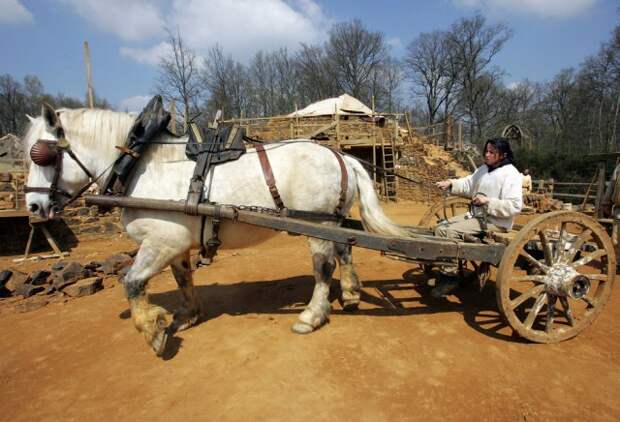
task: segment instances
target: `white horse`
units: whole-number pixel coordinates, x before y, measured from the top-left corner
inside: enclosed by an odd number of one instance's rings
[[[131,269],[124,278],[123,283],[135,326],[158,356],[163,353],[169,333],[195,325],[201,314],[201,304],[194,291],[189,256],[190,249],[199,247],[201,240],[201,218],[181,213],[133,209],[123,209],[122,221],[128,234],[140,245]],[[44,105],[41,117],[33,118],[24,139],[26,152],[30,150],[37,140],[57,141],[63,133],[75,156],[92,175],[102,175],[101,180],[105,180],[110,166],[121,153],[114,147],[123,144],[135,119],[134,115],[105,110],[65,109],[56,111]],[[269,144],[266,149],[283,203],[290,209],[329,213],[334,211],[340,196],[341,168],[332,151],[308,140]],[[295,333],[309,333],[327,322],[331,306],[328,298],[329,286],[337,259],[339,263],[343,303],[346,309],[356,309],[360,296],[360,284],[352,263],[350,247],[309,237],[316,282],[311,300],[292,327]],[[183,145],[156,144],[148,147],[136,166],[127,191],[127,196],[168,200],[181,200],[186,198],[195,163],[186,159]],[[257,154],[251,149],[239,159],[216,166],[205,183],[209,200],[222,204],[251,205],[273,208],[274,202],[265,182]],[[367,230],[383,234],[404,235],[404,231],[388,219],[381,209],[370,178],[362,166],[355,160],[344,156],[348,177],[348,187],[344,209],[347,214],[358,193],[362,222]],[[169,264],[186,302],[186,307],[174,313],[173,322],[166,328],[165,310],[150,303],[145,288],[149,279]],[[31,162],[27,185],[36,189],[26,194],[26,203],[32,213],[48,218],[55,211],[50,203],[50,193],[38,188],[50,188],[56,167],[38,165]],[[238,248],[259,243],[278,233],[273,230],[223,220],[219,233],[223,248]],[[65,153],[57,187],[73,195],[90,179],[73,158]],[[187,137],[178,139],[162,133],[156,141],[187,142]]]

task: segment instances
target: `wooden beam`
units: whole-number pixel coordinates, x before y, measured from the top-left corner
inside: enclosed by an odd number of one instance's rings
[[[320,134],[337,126],[337,121],[333,121],[325,125],[314,131],[308,135],[308,138],[312,139],[314,138]],[[338,140],[338,135],[337,137],[337,142]]]
[[[83,48],[84,46],[84,58],[86,66],[87,78],[87,96],[89,108],[94,108],[94,97],[92,81],[92,68],[90,56],[89,46],[87,41],[84,41]]]

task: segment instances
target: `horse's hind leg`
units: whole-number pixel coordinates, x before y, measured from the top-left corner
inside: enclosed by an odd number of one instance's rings
[[[292,327],[292,331],[299,334],[305,334],[313,331],[325,323],[328,319],[331,308],[328,296],[332,275],[335,268],[335,248],[333,242],[316,239],[309,239],[309,242],[312,255],[315,283],[312,299],[303,312],[299,315],[298,319]]]
[[[353,264],[351,246],[337,243],[335,245],[337,258],[339,263],[340,275],[340,283],[342,294],[341,298],[342,302],[343,310],[348,311],[353,311],[357,310],[360,301],[361,289],[361,285]]]
[[[171,328],[174,331],[182,331],[196,324],[198,321],[202,312],[200,301],[197,297],[193,283],[193,278],[190,263],[189,250],[171,262],[171,266],[172,272],[184,298],[185,302],[185,306],[174,312],[174,319]]]
[[[144,337],[148,345],[155,351],[158,356],[162,355],[165,349],[168,336],[166,316],[166,310],[150,303],[146,290],[146,285],[149,279],[167,265],[174,256],[178,255],[180,251],[151,244],[147,238],[142,243],[130,270],[124,278],[123,283],[130,308],[133,321],[136,328]]]

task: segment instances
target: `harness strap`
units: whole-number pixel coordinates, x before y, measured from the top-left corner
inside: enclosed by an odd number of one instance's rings
[[[278,210],[285,208],[284,204],[277,189],[275,180],[270,163],[263,145],[258,144],[255,148],[257,152],[262,169],[264,177],[272,197],[276,206]]]
[[[346,166],[342,157],[338,152],[330,148],[328,148],[335,156],[340,166],[341,172],[341,191],[338,203],[336,207],[335,212],[338,216],[342,216],[342,211],[345,205],[348,187],[348,172]]]

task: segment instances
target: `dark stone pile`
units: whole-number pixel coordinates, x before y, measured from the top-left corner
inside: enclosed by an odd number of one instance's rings
[[[29,274],[13,269],[8,269],[0,272],[0,301],[6,298],[21,299],[37,298],[34,300],[28,300],[29,306],[24,306],[24,311],[38,308],[55,299],[62,298],[73,298],[91,295],[104,288],[114,286],[129,270],[133,262],[134,253],[123,253],[107,258],[104,262],[93,261],[84,265],[76,261],[60,261],[52,265],[49,270],[36,270]]]

